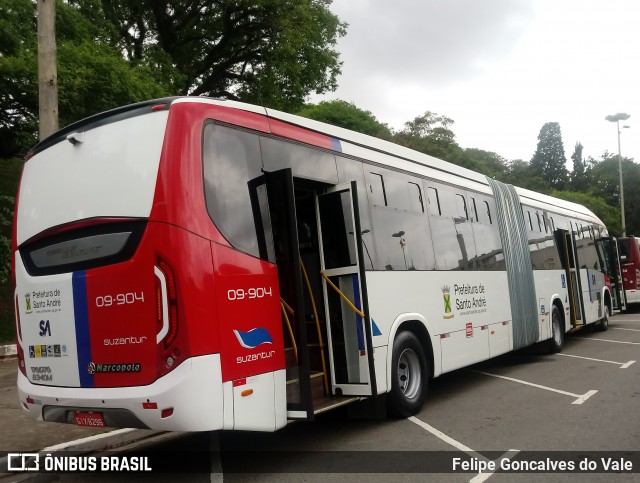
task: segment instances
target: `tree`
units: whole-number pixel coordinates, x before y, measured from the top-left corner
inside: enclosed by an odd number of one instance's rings
[[[475,148],[468,148],[464,150],[465,154],[479,166],[479,171],[488,176],[500,180],[507,174],[509,168],[506,159],[493,152],[486,151]]]
[[[558,189],[562,189],[566,186],[568,179],[568,175],[566,167],[566,160],[559,123],[555,122],[548,122],[543,125],[538,136],[538,143],[536,151],[531,161],[531,167],[534,174],[539,176],[547,182],[551,188]]]
[[[607,228],[610,234],[618,237],[621,232],[621,219],[619,210],[609,204],[602,198],[593,194],[567,191],[558,191],[556,190],[550,193],[552,196],[583,205],[589,209],[601,219]]]
[[[403,130],[397,133],[394,137],[394,141],[400,144],[410,148],[435,157],[449,161],[456,162],[452,159],[459,155],[460,148],[455,141],[455,135],[450,128],[455,122],[448,117],[439,115],[430,111],[426,111],[425,113],[405,123]]]
[[[185,76],[177,86],[177,93],[238,99],[290,111],[300,108],[310,92],[320,93],[335,90],[341,65],[335,46],[337,39],[345,34],[346,26],[329,9],[332,0],[236,0],[98,0],[105,16],[114,26],[117,33],[111,40],[131,62],[156,62],[160,68],[174,67]],[[73,4],[81,6],[93,0],[75,0]]]
[[[163,77],[154,66],[144,62],[131,63],[123,58],[120,51],[105,40],[111,35],[107,24],[103,20],[87,18],[79,9],[64,2],[58,2],[56,9],[56,19],[58,51],[59,118],[61,126],[99,112],[130,103],[171,94],[174,79],[168,75]],[[0,107],[0,158],[7,158],[19,152],[23,153],[37,141],[37,126],[38,111],[36,5],[28,0],[3,0],[0,4]]]
[[[538,192],[548,194],[551,190],[547,182],[539,176],[534,173],[530,163],[523,160],[513,160],[508,165],[507,171],[500,180],[501,181],[516,186]]]
[[[571,156],[573,164],[570,180],[571,187],[573,191],[584,192],[587,190],[587,183],[586,166],[582,157],[583,147],[581,143],[577,142],[574,149],[574,152]]]
[[[588,172],[588,179],[587,183],[591,192],[605,200],[607,204],[619,210],[620,206],[619,174],[618,155],[605,152],[600,160],[589,159],[591,166]],[[626,230],[628,234],[640,235],[640,191],[635,189],[625,190],[625,208]],[[623,175],[625,187],[636,187],[640,182],[640,166],[631,159],[623,157],[622,162]]]
[[[386,124],[379,122],[373,114],[369,111],[360,109],[353,104],[343,100],[336,100],[332,101],[323,101],[318,104],[309,104],[297,113],[298,115],[344,128],[365,134],[388,140],[392,137],[391,130]]]

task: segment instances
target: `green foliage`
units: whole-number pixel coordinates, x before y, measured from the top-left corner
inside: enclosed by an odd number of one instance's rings
[[[573,191],[583,192],[587,187],[586,164],[582,157],[583,147],[581,143],[577,142],[571,157],[573,164],[573,169],[570,178],[570,186]]]
[[[232,2],[196,2],[185,0],[99,0],[105,16],[118,32],[117,44],[129,60],[157,62],[157,54],[162,51],[170,61],[162,64],[175,66],[184,76],[177,88],[178,93],[238,99],[290,111],[301,108],[305,98],[311,92],[323,93],[335,89],[341,64],[335,46],[337,39],[345,34],[346,26],[329,9],[332,0],[240,0]],[[77,4],[83,5],[84,0],[76,0]]]
[[[539,176],[534,173],[530,163],[522,160],[515,160],[508,163],[506,171],[499,180],[509,184],[534,191],[547,194],[551,191],[549,184]]]
[[[9,283],[11,271],[11,239],[6,232],[9,231],[13,220],[13,207],[15,202],[15,198],[8,196],[0,195],[0,287]]]
[[[357,108],[354,104],[341,100],[336,100],[332,101],[323,101],[318,104],[308,104],[301,110],[297,113],[298,115],[340,127],[387,140],[392,137],[392,133],[389,127],[385,124],[379,122],[371,112]]]
[[[184,0],[56,0],[56,31],[59,101],[59,123],[61,127],[95,113],[142,100],[178,94],[208,95],[252,102],[286,110],[299,109],[310,92],[323,93],[335,89],[341,64],[335,46],[337,38],[345,34],[346,25],[329,11],[330,0],[270,0],[226,2],[196,2]],[[25,152],[37,141],[38,115],[36,3],[31,0],[4,0],[0,6],[0,159]]]
[[[403,130],[397,133],[394,137],[394,141],[400,144],[423,153],[442,159],[453,162],[456,155],[459,155],[455,148],[460,148],[455,141],[455,135],[450,128],[455,122],[448,117],[439,115],[430,111],[426,111],[425,113],[405,123]]]
[[[555,122],[549,122],[544,124],[539,133],[537,149],[531,161],[531,166],[533,174],[542,178],[554,189],[562,189],[566,186],[568,179],[568,175],[566,167],[566,160],[559,123]]]
[[[588,159],[590,165],[586,175],[589,191],[605,200],[608,205],[615,207],[618,211],[618,218],[620,218],[619,210],[620,204],[620,177],[618,156],[605,152],[600,160]],[[622,164],[626,230],[627,234],[640,235],[640,192],[637,188],[640,182],[640,166],[628,158],[622,157]],[[617,224],[621,227],[621,221]]]
[[[475,148],[468,148],[464,150],[465,155],[471,160],[473,164],[477,166],[479,171],[489,177],[501,180],[509,173],[509,167],[506,159],[493,152],[486,151]]]
[[[24,161],[17,159],[0,159],[0,286],[0,342],[12,341],[14,337],[13,299],[11,289],[10,277],[11,257],[11,235],[14,201]]]

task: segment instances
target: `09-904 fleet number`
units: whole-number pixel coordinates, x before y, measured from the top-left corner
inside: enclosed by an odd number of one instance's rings
[[[144,292],[130,292],[128,293],[122,293],[114,295],[110,295],[98,296],[95,301],[97,307],[109,307],[115,305],[128,305],[133,304],[137,302],[144,302]]]
[[[232,301],[248,299],[258,299],[272,296],[272,291],[271,287],[256,287],[258,288],[238,289],[231,289],[227,291],[228,300]]]

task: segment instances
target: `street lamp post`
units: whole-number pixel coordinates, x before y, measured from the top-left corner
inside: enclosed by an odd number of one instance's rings
[[[620,194],[621,217],[622,225],[622,237],[626,236],[625,212],[624,201],[623,176],[622,175],[622,164],[621,149],[620,136],[621,132],[619,122],[624,121],[630,118],[630,115],[625,113],[618,113],[614,115],[609,115],[605,117],[606,120],[612,122],[616,122],[617,127],[618,145],[619,176]],[[627,128],[630,126],[624,125],[623,128]]]

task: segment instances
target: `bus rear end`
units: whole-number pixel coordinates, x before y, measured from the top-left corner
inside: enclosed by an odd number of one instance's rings
[[[640,303],[640,248],[638,244],[638,238],[631,236],[617,239],[620,262],[623,277],[623,281],[627,303]]]
[[[213,282],[211,241],[153,214],[168,207],[158,206],[160,188],[160,173],[169,132],[170,101],[134,105],[90,118],[60,132],[36,146],[25,165],[18,197],[14,227],[14,257],[16,326],[19,357],[18,387],[21,405],[33,418],[95,427],[108,426],[182,430],[218,429],[223,427],[223,392],[217,327],[210,312]]]

